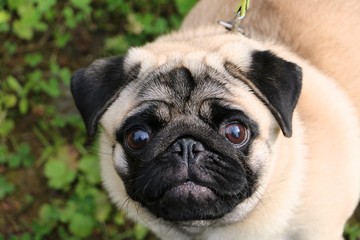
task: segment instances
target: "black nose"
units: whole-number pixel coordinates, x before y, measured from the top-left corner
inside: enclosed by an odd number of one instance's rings
[[[172,146],[172,151],[175,155],[177,160],[181,161],[187,164],[195,163],[197,160],[199,156],[205,149],[202,143],[190,138],[182,138],[175,142]]]

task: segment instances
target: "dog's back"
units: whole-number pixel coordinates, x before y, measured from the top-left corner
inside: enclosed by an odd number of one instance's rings
[[[291,55],[282,55],[286,59],[296,62],[302,66],[304,71],[304,84],[298,107],[305,131],[305,143],[308,147],[308,168],[304,180],[304,190],[301,198],[302,202],[297,209],[297,215],[301,217],[291,224],[301,228],[302,225],[315,226],[314,231],[303,231],[301,236],[305,239],[337,239],[342,230],[337,228],[343,225],[338,223],[336,219],[346,219],[341,214],[349,214],[353,208],[336,211],[329,206],[354,206],[359,193],[359,143],[355,116],[360,114],[360,52],[358,45],[360,41],[360,2],[356,0],[345,1],[327,0],[312,1],[308,0],[253,0],[250,4],[250,9],[241,24],[245,32],[249,37],[259,41],[284,45],[305,60],[292,59]],[[201,0],[184,21],[182,28],[186,29],[216,24],[217,20],[231,20],[239,0]],[[332,78],[324,78],[305,62],[309,63]],[[328,225],[329,231],[321,231],[322,225]],[[352,102],[350,103],[341,88],[343,88]],[[356,113],[352,110],[351,104],[355,106]],[[324,196],[328,196],[329,201],[324,201]],[[309,214],[315,210],[320,214]],[[341,196],[349,196],[346,200]],[[319,196],[314,198],[308,196]]]
[[[252,0],[250,3],[250,8],[242,24],[243,29],[253,38],[263,41],[273,41],[284,44],[305,59],[309,61],[319,69],[336,80],[348,93],[359,113],[360,111],[360,49],[358,46],[360,42],[360,2],[356,0],[341,1],[335,0],[321,0],[317,1],[309,0]],[[183,24],[183,28],[190,28],[205,25],[216,24],[216,20],[231,20],[239,0],[201,0],[187,17]]]

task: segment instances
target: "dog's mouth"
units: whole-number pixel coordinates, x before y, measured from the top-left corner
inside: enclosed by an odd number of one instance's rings
[[[229,196],[220,196],[212,189],[206,186],[198,184],[192,181],[187,181],[168,188],[162,195],[162,196],[155,200],[150,202],[142,203],[144,207],[145,207],[156,216],[172,222],[179,222],[199,220],[211,220],[220,218],[233,209],[238,204],[242,201],[242,197]]]
[[[210,199],[215,198],[215,195],[213,191],[209,188],[195,183],[191,181],[187,181],[185,182],[170,188],[166,191],[160,201],[175,200],[175,201],[184,198],[188,199],[191,198],[195,199],[199,198],[206,199]]]
[[[139,203],[156,217],[173,222],[179,223],[189,221],[202,221],[219,219],[232,211],[239,204],[251,195],[256,187],[256,175],[241,162],[236,155],[229,156],[210,149],[205,145],[195,140],[186,138],[178,140],[160,155],[150,161],[138,161],[131,159],[130,163],[138,163],[138,165],[130,166],[131,173],[123,179],[128,193],[131,198]]]

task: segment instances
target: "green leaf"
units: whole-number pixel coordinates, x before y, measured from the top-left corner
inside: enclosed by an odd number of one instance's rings
[[[56,226],[58,222],[59,218],[60,211],[59,208],[53,205],[49,204],[43,204],[40,208],[39,213],[39,217],[32,225],[32,230],[34,233],[34,239],[44,239],[44,235],[45,236],[51,232]]]
[[[189,12],[192,7],[196,4],[197,0],[175,0],[176,7],[179,13],[184,16]]]
[[[47,1],[41,0],[36,0],[37,5],[37,9],[41,12],[43,13],[48,11],[49,10],[56,4],[56,0],[45,0]]]
[[[29,205],[33,203],[34,201],[34,197],[32,195],[28,194],[26,194],[24,198],[25,202],[25,204]]]
[[[111,11],[115,11],[117,12],[119,11],[124,14],[128,14],[131,10],[129,3],[123,0],[107,0],[107,10]]]
[[[33,240],[33,239],[30,233],[26,233],[22,235],[20,239],[23,240]]]
[[[4,49],[6,49],[9,56],[12,56],[16,51],[17,47],[16,43],[9,41],[5,41],[3,45]]]
[[[5,177],[0,175],[0,200],[4,198],[6,195],[10,194],[15,191],[15,185],[7,181]]]
[[[83,214],[81,213],[76,213],[70,221],[69,226],[69,228],[70,232],[79,237],[83,237],[81,238],[87,237],[91,234],[95,225],[95,223],[91,217]]]
[[[153,29],[153,33],[158,34],[164,34],[167,30],[168,29],[167,20],[163,18],[159,18],[155,21]]]
[[[16,150],[16,152],[12,154],[8,154],[9,156],[8,164],[9,168],[13,168],[11,169],[22,167],[22,166],[27,168],[32,166],[34,162],[34,157],[31,152],[30,146],[28,144],[24,143],[23,143],[19,145],[19,146]]]
[[[106,194],[102,192],[100,192],[95,196],[96,198],[95,200],[96,204],[96,208],[95,217],[98,222],[105,222],[108,218],[112,210],[112,207]]]
[[[0,23],[0,31],[1,33],[5,33],[9,32],[10,28],[10,25],[7,23]]]
[[[35,240],[46,239],[43,237],[50,233],[55,226],[45,222],[46,223],[38,222],[40,221],[35,221],[32,225],[32,232],[34,233],[34,237],[33,239]]]
[[[124,225],[126,222],[125,218],[124,213],[120,212],[121,213],[116,214],[113,221],[114,221],[114,223],[120,226]]]
[[[99,194],[99,190],[94,186],[88,182],[84,180],[84,178],[85,177],[81,176],[79,177],[79,181],[76,186],[75,191],[76,195],[82,199],[86,199],[91,200],[91,203],[92,205],[94,200],[97,194]],[[90,202],[88,202],[89,203],[90,205]],[[85,207],[86,203],[84,206]]]
[[[7,23],[10,19],[11,16],[10,13],[4,10],[0,10],[0,24],[5,23]]]
[[[49,96],[54,98],[60,96],[61,92],[60,93],[59,85],[57,79],[53,78],[51,78],[47,81],[44,81],[40,82],[40,84],[41,90]]]
[[[8,149],[7,145],[1,145],[0,143],[0,164],[4,164],[8,162],[9,156],[8,158],[9,152],[8,154]]]
[[[74,17],[74,12],[73,8],[72,8],[68,6],[66,6],[63,11],[63,14],[65,19],[65,23],[68,28],[73,29],[75,28],[77,23],[75,18]]]
[[[15,95],[11,94],[8,94],[4,96],[3,95],[1,100],[4,104],[5,108],[10,108],[14,107],[17,103],[17,97]]]
[[[66,67],[64,68],[62,68],[58,73],[60,78],[65,85],[68,86],[70,85],[70,81],[72,73],[71,72],[68,67],[67,69]]]
[[[45,176],[49,179],[48,185],[53,188],[56,189],[61,189],[66,190],[68,186],[72,183],[76,176],[76,172],[68,167],[65,162],[57,160],[51,159],[46,162],[44,172]]]
[[[11,10],[15,10],[19,8],[21,6],[27,4],[27,0],[10,0],[12,1],[7,1],[8,5]]]
[[[51,121],[51,125],[53,125],[55,127],[60,128],[64,128],[66,125],[66,118],[65,120],[64,116],[58,115],[54,117]]]
[[[20,114],[24,115],[25,114],[28,112],[29,104],[29,102],[27,98],[22,98],[19,103],[19,110]]]
[[[77,203],[74,201],[70,200],[68,201],[67,202],[65,208],[61,209],[59,217],[60,221],[64,223],[68,223],[73,217],[76,212],[77,208]]]
[[[13,24],[13,30],[16,35],[20,38],[26,40],[31,40],[33,37],[34,31],[33,33],[33,28],[27,23],[23,21],[19,20],[15,20]]]
[[[45,205],[42,205],[39,211],[39,216],[41,221],[45,223],[51,224],[55,224],[57,222],[59,214],[59,209],[52,205],[48,204],[43,204]]]
[[[21,94],[23,90],[23,89],[19,82],[16,78],[11,75],[7,77],[6,81],[10,89],[14,91],[20,95],[21,95]]]
[[[58,48],[62,48],[66,46],[66,45],[71,39],[71,34],[67,32],[66,33],[60,32],[55,32],[55,43]]]
[[[9,157],[9,159],[8,164],[9,168],[14,169],[19,168],[21,165],[21,158],[20,156],[15,154],[11,154]]]
[[[26,82],[23,91],[23,97],[27,96],[30,91],[41,91],[41,84],[44,80],[42,78],[42,71],[38,69],[35,70],[31,72],[26,75]]]
[[[83,157],[82,157],[79,163],[79,168],[84,174],[87,181],[92,184],[96,184],[100,183],[101,180],[100,175],[99,162],[97,157],[92,155],[87,155]]]
[[[26,40],[30,40],[33,38],[34,34],[34,30],[42,31],[46,30],[48,25],[44,22],[40,21],[43,15],[39,10],[36,5],[30,2],[26,2],[26,4],[21,5],[17,7],[17,11],[20,17],[20,19],[16,20],[13,25],[13,29],[15,34],[20,38]]]
[[[6,136],[14,129],[15,125],[14,121],[10,119],[7,119],[3,121],[0,120],[0,136]]]
[[[113,37],[107,38],[105,40],[105,51],[107,51],[113,54],[121,54],[125,52],[129,47],[129,45],[124,35],[118,35]]]
[[[40,53],[31,53],[33,54],[29,54],[25,55],[25,60],[26,64],[30,66],[30,67],[34,67],[36,66],[43,61],[43,55]]]
[[[136,224],[134,228],[134,232],[135,238],[137,240],[141,240],[145,239],[146,235],[150,232],[149,231],[145,226],[138,224]]]
[[[81,10],[85,13],[89,13],[91,9],[90,5],[91,1],[92,0],[70,0],[70,2],[74,7],[79,9],[80,10]]]
[[[20,156],[22,164],[23,167],[28,168],[32,166],[33,166],[34,160],[35,162],[34,156],[31,151],[29,144],[25,143],[23,143],[19,145],[19,147],[16,152],[17,155]]]
[[[346,224],[344,232],[348,235],[349,239],[350,240],[356,240],[360,239],[360,223],[355,222],[351,222]]]

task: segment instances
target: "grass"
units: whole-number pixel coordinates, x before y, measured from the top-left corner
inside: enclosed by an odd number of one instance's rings
[[[84,147],[86,133],[81,119],[73,103],[69,89],[69,84],[72,72],[77,69],[88,65],[96,58],[124,53],[129,47],[140,45],[152,40],[157,36],[178,28],[184,15],[196,1],[192,0],[178,0],[174,1],[158,0],[149,3],[142,0],[127,1],[121,0],[46,0],[0,0],[0,34],[2,41],[0,48],[1,55],[0,76],[0,239],[34,239],[154,239],[153,235],[144,227],[127,220],[110,202],[101,185],[96,149],[96,145],[89,148]]]

